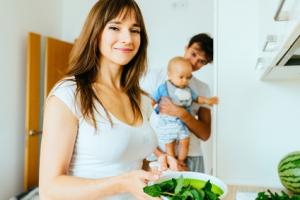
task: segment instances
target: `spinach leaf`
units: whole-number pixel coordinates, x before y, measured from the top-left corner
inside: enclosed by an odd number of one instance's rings
[[[159,184],[159,185],[161,189],[161,191],[167,192],[174,191],[175,187],[176,187],[177,183],[176,179],[173,178],[173,179],[165,181]]]
[[[153,197],[158,197],[160,196],[162,191],[160,186],[159,184],[155,184],[151,186],[147,186],[143,188],[144,193],[145,193]]]
[[[203,198],[204,194],[203,197],[201,193],[199,193],[201,192],[196,189],[192,189],[191,192],[193,196],[193,199],[198,200],[203,200]]]
[[[205,193],[206,194],[205,198],[206,196],[205,200],[218,200],[219,199],[217,195],[214,193],[210,191],[206,190]]]
[[[205,185],[203,189],[209,191],[211,191],[212,185],[210,182],[210,180],[208,180]]]
[[[182,174],[177,180],[177,185],[176,185],[174,193],[177,194],[180,192],[181,192],[182,189],[184,185],[184,180]]]

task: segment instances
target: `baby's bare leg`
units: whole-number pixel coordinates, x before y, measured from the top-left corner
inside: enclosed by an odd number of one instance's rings
[[[186,138],[185,138],[179,141],[178,156],[178,167],[179,171],[188,171],[188,169],[186,165],[185,160],[186,160],[189,149],[189,137],[188,137]]]
[[[169,167],[171,170],[178,171],[178,165],[176,157],[175,152],[176,141],[173,141],[173,142],[166,144],[165,144],[167,156],[167,159]]]
[[[166,151],[167,155],[171,156],[175,158],[175,149],[176,141],[173,141],[173,142],[165,144]]]
[[[179,140],[178,156],[178,161],[180,162],[184,162],[187,156],[189,149],[189,137],[186,137],[186,138]]]
[[[168,168],[167,155],[165,154],[163,154],[158,157],[158,161],[160,165],[160,168],[159,166],[158,170],[162,170],[163,171],[167,169]]]

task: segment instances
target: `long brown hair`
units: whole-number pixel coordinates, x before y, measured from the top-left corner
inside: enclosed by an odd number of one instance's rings
[[[92,8],[87,18],[81,33],[79,37],[76,41],[70,55],[70,60],[69,64],[70,68],[66,75],[67,76],[74,76],[77,86],[76,95],[80,103],[80,108],[84,118],[92,121],[93,125],[97,128],[95,112],[99,113],[96,108],[96,102],[98,102],[102,105],[111,124],[113,125],[110,117],[107,111],[104,107],[101,101],[97,96],[93,88],[92,84],[96,81],[96,77],[101,66],[99,60],[101,55],[100,42],[102,33],[104,28],[107,23],[122,14],[123,18],[134,12],[137,23],[141,27],[140,36],[141,40],[138,52],[130,62],[123,67],[120,83],[123,90],[128,96],[130,100],[134,115],[134,123],[141,117],[142,117],[140,105],[142,91],[139,84],[140,77],[144,74],[147,69],[147,52],[148,40],[143,18],[140,9],[134,0],[99,0]]]

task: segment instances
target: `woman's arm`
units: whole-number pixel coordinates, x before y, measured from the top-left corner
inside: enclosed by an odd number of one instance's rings
[[[160,107],[160,112],[163,113],[170,115],[175,116],[179,118],[184,122],[191,132],[192,132],[199,138],[205,141],[210,137],[211,129],[211,114],[209,109],[202,107],[201,106],[198,112],[198,119],[197,119],[187,111],[184,108],[174,105],[169,98],[162,98],[159,105]]]
[[[124,192],[130,192],[135,196],[142,199],[151,199],[143,191],[142,189],[145,185],[145,181],[158,178],[151,173],[140,170],[135,171],[118,176],[100,179],[86,179],[67,175],[68,170],[72,155],[77,134],[77,127],[78,123],[77,119],[74,115],[61,100],[54,96],[53,96],[48,99],[44,115],[44,124],[41,148],[40,165],[40,177],[39,182],[41,199],[46,200],[62,199],[65,200],[70,199],[74,200],[81,199],[100,199],[104,197]]]

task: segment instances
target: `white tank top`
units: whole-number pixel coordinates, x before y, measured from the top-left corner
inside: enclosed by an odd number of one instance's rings
[[[58,83],[49,95],[54,95],[64,102],[66,105],[78,119],[78,131],[73,153],[68,173],[73,176],[95,179],[119,175],[132,170],[141,169],[143,160],[154,151],[157,145],[156,135],[150,125],[149,120],[152,110],[151,102],[150,98],[144,95],[142,97],[141,104],[141,108],[143,116],[143,123],[138,126],[131,126],[120,120],[110,113],[109,114],[113,123],[112,127],[106,115],[103,107],[99,104],[97,104],[97,108],[100,114],[96,114],[96,119],[98,128],[97,132],[95,129],[90,123],[83,118],[78,105],[75,100],[76,83],[73,81],[65,80]],[[121,195],[116,195],[108,199],[134,199],[130,194],[123,194]]]

